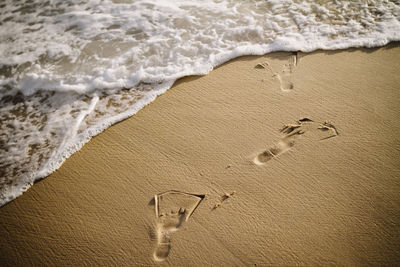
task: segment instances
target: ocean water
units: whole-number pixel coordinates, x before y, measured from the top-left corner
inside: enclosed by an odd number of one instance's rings
[[[158,0],[4,0],[0,2],[0,207],[26,191],[37,180],[45,177],[58,168],[70,155],[78,150],[94,136],[113,124],[134,114],[172,86],[176,79],[189,75],[205,75],[217,66],[233,58],[245,55],[260,55],[275,51],[312,51],[318,49],[342,49],[352,47],[374,47],[400,40],[400,0],[313,1],[287,0],[206,0],[202,1]]]

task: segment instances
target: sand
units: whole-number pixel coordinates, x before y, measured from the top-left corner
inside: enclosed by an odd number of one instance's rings
[[[35,185],[22,196],[0,209],[0,265],[149,266],[400,266],[400,44],[392,44],[380,49],[352,49],[341,51],[319,51],[312,53],[274,53],[259,57],[242,57],[225,64],[203,77],[187,77],[180,80],[166,93],[132,117],[111,127],[96,137],[66,161],[60,169]]]

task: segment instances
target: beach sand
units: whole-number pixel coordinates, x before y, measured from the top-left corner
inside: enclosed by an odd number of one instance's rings
[[[233,60],[205,76],[181,78],[170,90],[132,117],[111,127],[93,139],[65,162],[59,170],[36,184],[19,198],[0,209],[0,265],[136,266],[396,266],[400,265],[400,45],[396,43],[379,49],[350,49],[342,51],[318,51],[311,53],[274,53],[259,57],[249,56]]]

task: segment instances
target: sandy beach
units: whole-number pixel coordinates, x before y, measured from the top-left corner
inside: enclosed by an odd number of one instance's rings
[[[340,51],[317,51],[309,54],[280,52],[259,56],[247,56],[230,61],[204,76],[182,78],[168,91],[132,117],[111,127],[93,139],[65,162],[59,170],[36,184],[20,197],[0,209],[0,266],[278,266],[400,266],[400,45],[395,43],[379,49],[351,49]]]

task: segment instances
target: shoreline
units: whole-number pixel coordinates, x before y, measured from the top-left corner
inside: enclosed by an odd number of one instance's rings
[[[92,264],[149,265],[158,264],[153,257],[157,244],[156,226],[162,224],[155,216],[154,205],[149,205],[154,195],[171,190],[205,196],[193,209],[193,198],[185,204],[190,212],[176,232],[170,234],[170,252],[161,264],[182,265],[336,265],[399,265],[399,205],[399,147],[395,145],[399,141],[400,127],[396,123],[400,117],[399,69],[400,49],[398,42],[381,48],[332,51],[318,51],[307,54],[302,53],[278,52],[261,56],[244,56],[221,65],[205,76],[194,76],[181,78],[165,93],[132,117],[116,124],[94,137],[50,176],[36,184],[21,196],[0,209],[1,263],[8,265],[38,265]],[[305,132],[290,137],[279,130],[287,123]],[[334,126],[340,135],[334,135],[333,127],[322,129],[326,120]],[[256,157],[262,161],[260,165],[253,164]],[[313,122],[298,122],[307,117]]]
[[[208,74],[202,75],[194,75],[184,76],[174,81],[172,85],[162,86],[163,89],[158,89],[154,91],[155,93],[148,97],[151,101],[146,104],[140,105],[131,110],[127,110],[117,116],[117,119],[107,119],[103,126],[99,126],[97,129],[89,129],[82,141],[76,143],[72,142],[65,152],[60,153],[55,156],[56,160],[49,161],[46,165],[51,167],[47,167],[33,174],[28,178],[26,177],[21,179],[22,181],[33,180],[33,184],[30,185],[23,182],[18,184],[19,188],[14,188],[4,191],[7,192],[16,192],[18,193],[4,194],[4,199],[10,199],[5,204],[1,204],[0,208],[3,206],[8,204],[28,190],[35,184],[46,178],[59,169],[67,159],[77,152],[93,138],[100,134],[112,126],[132,117],[143,108],[153,103],[159,96],[164,94],[178,83],[182,79],[193,77],[193,78],[202,77]],[[285,53],[296,55],[294,61],[295,65],[298,59],[297,55],[300,54],[306,55],[312,53],[325,52],[327,53],[332,52],[334,53],[342,51],[355,51],[359,49],[363,50],[364,49],[372,51],[385,47],[394,47],[400,43],[399,41],[391,41],[384,46],[362,47],[357,47],[333,49],[329,49],[325,50],[321,49],[312,50],[311,52],[295,51],[284,51],[272,52],[262,55],[245,55],[232,58],[213,68],[213,69],[218,68],[232,61],[248,57],[261,57],[268,54]],[[280,80],[280,86],[282,91],[285,91],[285,88],[282,88],[282,82],[285,83],[284,81]],[[262,64],[255,67],[257,68],[266,68]],[[279,76],[277,80],[282,79]]]

